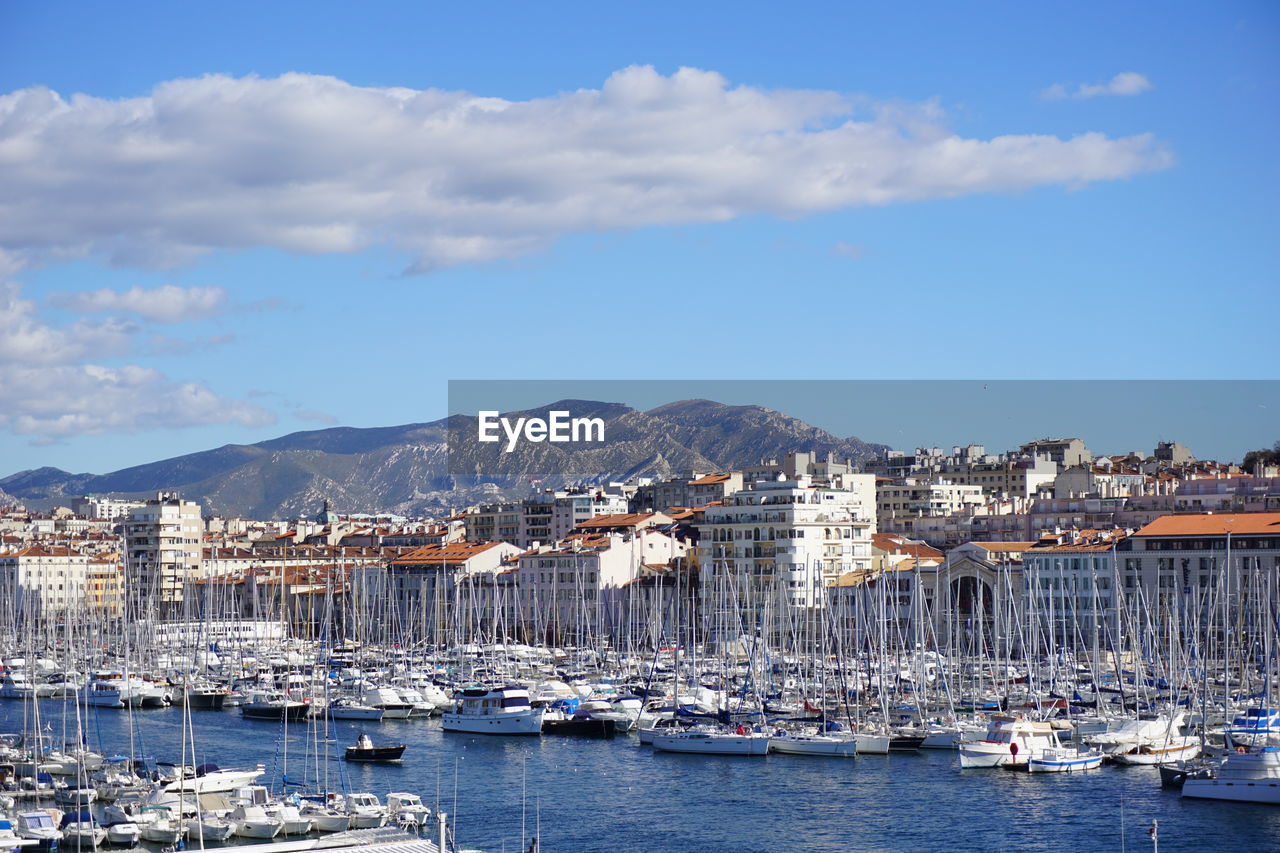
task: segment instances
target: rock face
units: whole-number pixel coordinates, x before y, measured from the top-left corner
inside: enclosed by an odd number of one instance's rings
[[[32,506],[61,502],[85,493],[146,496],[158,490],[176,490],[202,504],[207,514],[261,518],[287,518],[313,514],[324,499],[342,512],[429,513],[474,502],[526,495],[532,480],[547,488],[640,476],[665,477],[690,469],[715,470],[745,465],[793,451],[812,451],[862,461],[888,448],[853,438],[843,439],[784,414],[759,406],[730,406],[707,400],[680,401],[643,412],[620,404],[571,400],[504,415],[513,421],[519,417],[546,417],[551,410],[570,410],[575,417],[597,417],[605,421],[605,443],[524,443],[507,453],[503,443],[480,443],[474,418],[457,416],[428,423],[365,429],[343,427],[295,433],[252,445],[231,445],[99,475],[72,474],[52,467],[23,471],[0,480],[0,489]]]

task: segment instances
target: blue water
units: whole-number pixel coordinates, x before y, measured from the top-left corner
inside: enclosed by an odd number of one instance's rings
[[[1187,800],[1161,788],[1155,769],[1107,767],[1082,774],[1031,775],[1001,770],[959,770],[954,753],[944,751],[838,760],[779,755],[745,758],[665,754],[640,746],[631,735],[609,741],[560,738],[505,738],[444,734],[436,721],[409,720],[370,724],[334,723],[335,756],[363,730],[377,742],[409,743],[402,766],[330,763],[330,772],[346,772],[352,791],[411,791],[452,813],[458,845],[489,851],[521,852],[522,781],[527,834],[539,819],[545,853],[620,851],[726,853],[817,851],[1151,851],[1147,828],[1159,819],[1159,851],[1280,851],[1280,807]],[[264,784],[279,785],[283,728],[276,722],[242,720],[236,710],[194,712],[198,759],[229,767],[265,764]],[[146,709],[133,713],[139,749],[162,760],[177,760],[181,734],[178,709]],[[128,752],[129,716],[125,711],[90,709],[85,732],[91,746],[108,754]],[[290,726],[289,778],[302,777],[311,724]],[[23,720],[21,704],[0,701],[0,731],[20,731]],[[61,737],[63,703],[42,702],[42,715],[53,736]]]

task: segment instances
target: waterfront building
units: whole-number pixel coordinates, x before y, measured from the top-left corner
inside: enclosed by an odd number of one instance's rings
[[[1197,623],[1231,627],[1237,643],[1247,650],[1249,636],[1260,642],[1269,628],[1274,632],[1274,615],[1280,606],[1280,512],[1166,515],[1137,530],[1118,554],[1121,591],[1132,614],[1149,618],[1160,636],[1186,631]]]
[[[0,620],[22,620],[62,615],[80,611],[85,607],[88,559],[85,555],[64,546],[48,545],[34,545],[7,552],[0,552],[0,605]]]

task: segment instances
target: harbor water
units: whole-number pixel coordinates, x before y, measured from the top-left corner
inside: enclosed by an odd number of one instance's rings
[[[372,792],[409,791],[450,813],[459,847],[519,853],[538,829],[545,853],[636,850],[723,853],[806,851],[1147,851],[1153,847],[1147,829],[1159,820],[1159,851],[1280,851],[1280,808],[1187,799],[1161,787],[1155,767],[1107,767],[1083,773],[1031,775],[999,769],[962,771],[952,750],[837,759],[772,754],[761,758],[670,754],[639,745],[634,735],[605,740],[547,737],[511,738],[442,733],[437,719],[332,724],[327,763],[317,760],[316,722],[289,725],[287,737],[282,723],[242,719],[236,709],[192,712],[197,761],[233,768],[264,764],[267,770],[260,782],[278,791],[283,775],[298,783],[328,772],[330,788]],[[107,755],[135,753],[177,762],[182,741],[182,713],[176,708],[137,710],[80,709],[87,745]],[[402,765],[360,765],[341,761],[342,750],[364,730],[376,741],[408,744]],[[75,728],[75,709],[61,700],[41,701],[42,728],[55,744]],[[31,723],[22,702],[0,702],[0,732],[20,732]]]

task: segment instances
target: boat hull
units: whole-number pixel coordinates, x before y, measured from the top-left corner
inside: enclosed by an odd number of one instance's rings
[[[744,735],[680,733],[678,734],[659,734],[654,737],[653,742],[655,749],[668,752],[683,753],[746,756],[765,756],[769,750],[770,740],[767,736]]]
[[[488,715],[477,715],[450,713],[443,714],[441,718],[443,730],[447,732],[479,734],[525,736],[537,736],[542,733],[543,719],[543,709],[535,709],[528,711]]]
[[[856,740],[843,740],[831,738],[809,737],[776,737],[770,739],[769,752],[796,755],[838,757],[853,757],[857,755],[858,747]]]

